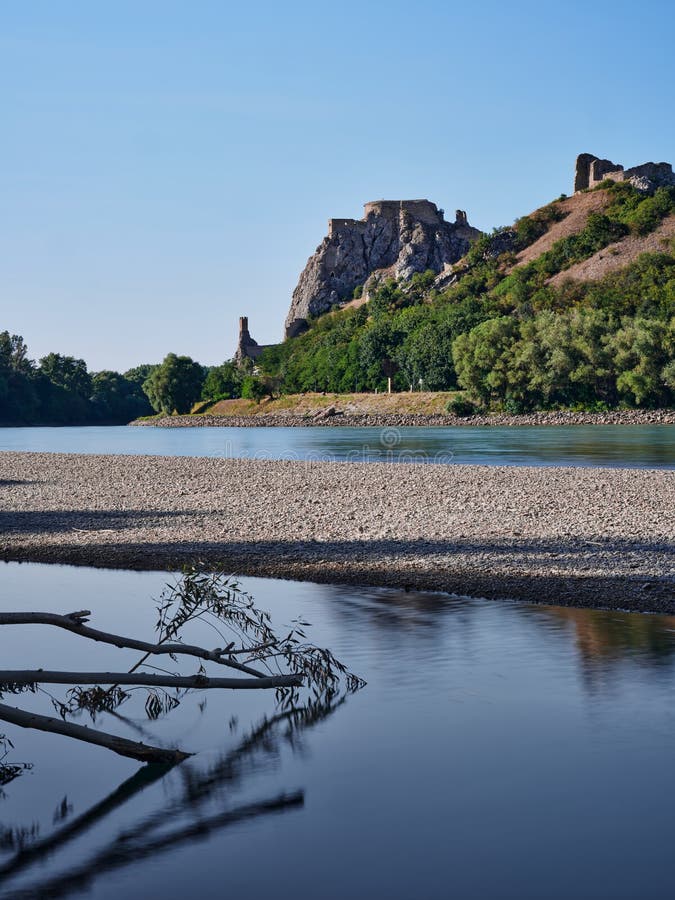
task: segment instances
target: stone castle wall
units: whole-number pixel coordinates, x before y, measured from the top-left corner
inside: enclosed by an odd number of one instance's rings
[[[593,188],[605,180],[611,180],[617,182],[628,181],[640,190],[650,191],[660,186],[675,185],[675,176],[671,164],[663,162],[659,163],[650,162],[628,169],[607,159],[601,159],[590,154],[583,153],[578,156],[576,162],[574,186],[574,192]]]
[[[251,336],[248,326],[248,317],[242,316],[239,320],[239,335],[237,347],[234,358],[235,362],[240,364],[246,359],[256,360],[269,345],[259,345]]]
[[[342,230],[349,229],[357,226],[359,220],[348,218],[332,218],[328,220],[328,236],[330,237]]]
[[[436,225],[443,220],[443,215],[432,201],[422,199],[418,200],[392,201],[381,200],[364,203],[364,221],[371,216],[376,216],[388,218],[396,218],[405,213],[415,220],[431,225]]]

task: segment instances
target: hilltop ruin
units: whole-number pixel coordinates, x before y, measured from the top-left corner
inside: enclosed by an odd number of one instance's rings
[[[675,185],[675,175],[670,163],[662,162],[658,163],[650,162],[628,169],[607,159],[601,159],[591,154],[583,153],[577,157],[575,170],[574,191],[577,192],[595,187],[603,181],[608,180],[617,182],[628,181],[639,190],[646,191],[653,191],[656,187]]]
[[[445,221],[443,211],[427,199],[416,200],[374,201],[365,204],[363,219],[333,218],[328,220],[328,233],[309,260],[294,291],[285,326],[285,337],[297,336],[305,327],[308,317],[320,315],[352,299],[354,289],[365,284],[369,277],[377,273],[405,279],[430,269],[438,273],[448,264],[454,263],[462,257],[482,232],[468,224],[466,213],[458,209],[454,223]]]

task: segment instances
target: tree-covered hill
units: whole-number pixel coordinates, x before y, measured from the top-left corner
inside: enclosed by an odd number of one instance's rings
[[[308,332],[267,349],[257,362],[263,384],[271,391],[293,393],[321,390],[336,392],[384,390],[390,376],[395,390],[435,390],[464,389],[473,404],[516,412],[537,408],[641,406],[671,406],[675,399],[675,188],[663,187],[648,195],[627,183],[604,182],[593,191],[558,200],[507,227],[480,238],[450,274],[423,273],[404,283],[386,279],[370,290],[367,302],[354,303],[311,321]]]

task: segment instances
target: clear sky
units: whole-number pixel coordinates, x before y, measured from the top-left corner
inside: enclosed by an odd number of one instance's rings
[[[110,2],[1,0],[0,11],[0,328],[24,335],[34,359],[52,350],[84,358],[92,371],[158,361],[171,350],[213,365],[233,355],[239,314],[248,314],[253,335],[260,343],[279,341],[292,290],[306,261],[325,234],[329,216],[360,217],[364,201],[429,197],[450,214],[466,208],[471,223],[486,230],[509,222],[571,189],[574,157],[588,151],[631,166],[647,161],[675,161],[675,3],[669,2],[513,2],[433,0],[340,3],[117,0]]]

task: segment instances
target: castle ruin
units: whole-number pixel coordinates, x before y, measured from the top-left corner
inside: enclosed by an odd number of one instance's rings
[[[409,200],[378,200],[365,203],[363,219],[334,218],[328,219],[328,234],[308,261],[294,292],[285,327],[285,337],[291,337],[301,333],[310,317],[320,315],[351,300],[355,288],[363,286],[378,273],[408,281],[414,274],[430,270],[438,273],[461,258],[481,233],[469,225],[466,213],[458,209],[454,223],[444,219],[444,211],[427,199]]]
[[[583,153],[577,157],[575,170],[574,191],[577,192],[595,187],[603,181],[608,180],[619,182],[628,181],[639,190],[650,192],[661,186],[668,186],[675,185],[675,176],[671,164],[664,162],[658,163],[650,162],[628,169],[607,159],[601,159],[591,154]]]
[[[255,361],[269,345],[259,345],[251,336],[248,326],[248,317],[243,316],[239,318],[239,335],[237,347],[234,357],[234,361],[240,366],[244,360],[249,359]]]

